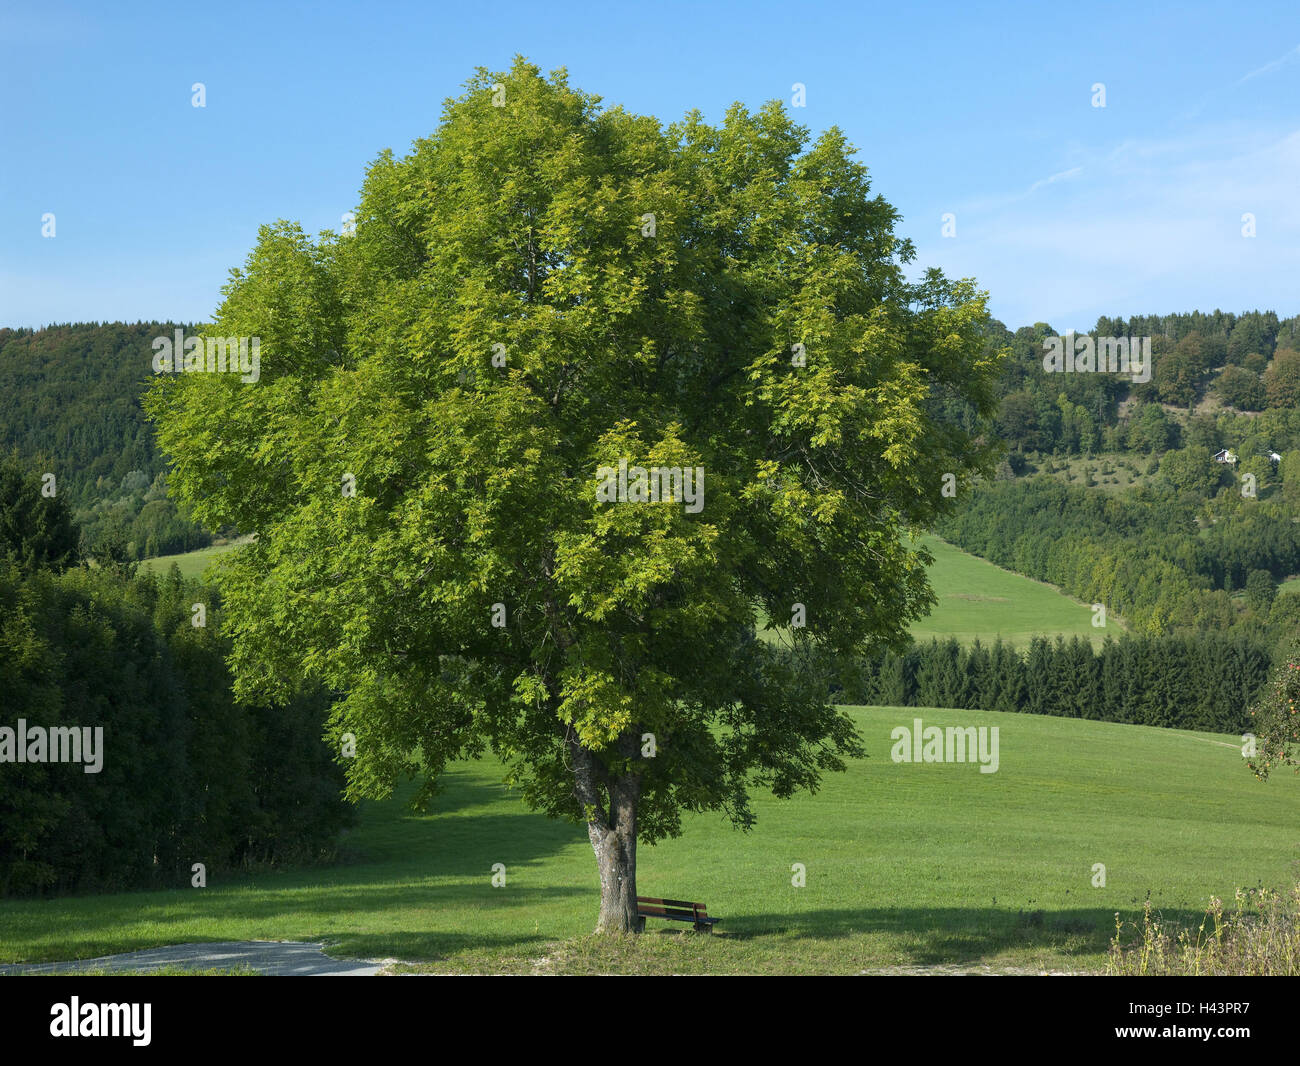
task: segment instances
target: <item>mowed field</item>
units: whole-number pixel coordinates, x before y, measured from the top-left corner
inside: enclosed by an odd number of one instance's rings
[[[1050,638],[1083,636],[1099,647],[1108,633],[1117,637],[1122,630],[1121,621],[1110,615],[1105,628],[1092,626],[1092,608],[1065,595],[1055,587],[1000,568],[931,535],[923,540],[936,559],[928,575],[939,602],[929,616],[914,623],[910,630],[917,641],[953,638],[966,645],[978,639],[987,645],[999,637],[1005,642],[1024,648],[1036,634]]]
[[[202,578],[208,567],[213,561],[246,540],[242,537],[239,541],[217,545],[191,552],[145,559],[140,563],[141,569],[160,575],[166,575],[173,564],[177,566],[183,578]]]
[[[256,939],[325,940],[332,955],[406,960],[417,969],[441,972],[644,972],[853,973],[887,968],[1100,971],[1117,912],[1135,919],[1147,894],[1167,918],[1198,919],[1211,893],[1231,900],[1237,886],[1290,884],[1300,836],[1300,784],[1290,774],[1261,784],[1245,769],[1236,738],[1050,717],[927,709],[851,708],[871,756],[828,778],[819,794],[783,801],[759,796],[757,828],[742,835],[717,814],[687,816],[683,837],[639,850],[638,883],[640,894],[702,900],[723,920],[711,938],[653,922],[648,936],[616,945],[590,936],[599,902],[594,859],[582,829],[533,814],[500,784],[502,768],[491,759],[457,766],[428,814],[413,814],[397,799],[364,805],[339,865],[232,877],[210,875],[208,888],[0,904],[0,963],[81,958],[181,942]],[[892,729],[920,717],[926,725],[999,728],[999,769],[984,775],[977,764],[896,764],[890,759]],[[806,868],[806,887],[791,885],[795,862]],[[496,862],[505,866],[505,886],[491,885]],[[1096,863],[1105,864],[1105,887],[1093,887]]]

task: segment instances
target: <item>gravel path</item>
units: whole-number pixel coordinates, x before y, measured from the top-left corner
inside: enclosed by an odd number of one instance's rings
[[[203,969],[246,967],[266,976],[373,976],[397,960],[341,960],[325,956],[320,943],[263,941],[183,944],[83,960],[37,964],[0,965],[0,975],[74,973],[86,970],[147,972],[164,967]],[[860,971],[875,976],[1021,975],[1062,976],[1080,974],[1074,971],[1044,970],[1026,967],[994,967],[980,963],[897,966]],[[534,974],[544,974],[548,970],[543,965],[534,967]],[[541,959],[538,964],[548,963],[550,959]]]
[[[0,965],[0,975],[70,973],[87,970],[116,971],[128,970],[145,972],[164,967],[183,967],[189,969],[248,967],[263,975],[282,976],[368,976],[377,974],[383,967],[382,961],[333,959],[323,954],[321,943],[260,941],[182,944],[76,961],[35,964]]]

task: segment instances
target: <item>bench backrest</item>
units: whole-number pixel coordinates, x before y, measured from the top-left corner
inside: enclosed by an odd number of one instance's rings
[[[696,902],[645,897],[637,897],[638,910],[642,915],[697,920],[708,918],[705,904]]]

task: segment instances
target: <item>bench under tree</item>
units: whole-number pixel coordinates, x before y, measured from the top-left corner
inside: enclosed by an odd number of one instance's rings
[[[721,919],[708,916],[705,904],[696,902],[645,897],[636,897],[639,931],[644,931],[646,918],[653,917],[676,921],[690,922],[696,931],[711,932],[713,925]]]

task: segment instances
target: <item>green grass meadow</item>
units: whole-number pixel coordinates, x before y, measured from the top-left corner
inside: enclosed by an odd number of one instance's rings
[[[405,960],[404,969],[438,972],[856,973],[865,970],[939,966],[967,970],[1100,970],[1117,912],[1135,919],[1147,894],[1168,917],[1198,919],[1211,893],[1230,897],[1238,886],[1289,884],[1300,831],[1300,786],[1291,775],[1260,784],[1245,768],[1236,738],[1030,715],[903,708],[852,708],[871,757],[827,778],[820,793],[784,801],[758,797],[758,827],[742,835],[717,815],[688,816],[683,837],[639,850],[638,887],[641,894],[702,900],[723,920],[712,937],[651,920],[649,936],[612,944],[591,936],[599,900],[594,859],[582,829],[533,814],[500,784],[501,768],[491,760],[456,766],[428,814],[414,814],[398,799],[364,805],[336,866],[210,878],[208,888],[0,903],[0,963],[84,958],[182,942],[257,939],[324,940],[336,956]],[[919,717],[927,724],[999,727],[1000,767],[983,775],[976,764],[894,764],[890,731]],[[1094,863],[1106,864],[1106,887],[1092,887]],[[806,887],[791,885],[794,863],[806,867]],[[491,886],[494,863],[506,867],[505,887]]]
[[[1091,606],[1072,599],[1053,586],[1004,570],[931,535],[923,540],[935,558],[928,577],[939,601],[930,614],[912,625],[911,633],[918,642],[952,637],[967,645],[978,639],[986,645],[1000,637],[1005,642],[1024,648],[1034,636],[1083,636],[1099,647],[1108,632],[1116,636],[1123,626],[1114,616],[1108,617],[1108,628],[1093,628]]]
[[[173,555],[155,557],[143,560],[140,565],[141,569],[164,577],[175,563],[184,579],[203,578],[206,570],[213,561],[243,542],[246,538],[242,538],[238,541],[220,544],[190,552]]]
[[[1092,627],[1092,607],[1066,595],[1057,588],[1001,568],[931,535],[921,539],[935,558],[927,573],[938,601],[929,615],[911,624],[910,631],[917,643],[954,638],[965,646],[977,640],[988,646],[999,639],[1018,648],[1026,648],[1034,636],[1042,635],[1048,638],[1081,636],[1100,648],[1107,634],[1117,637],[1124,627],[1115,615],[1108,616],[1108,628]],[[774,642],[786,641],[782,628],[763,628],[760,624],[759,637]]]

